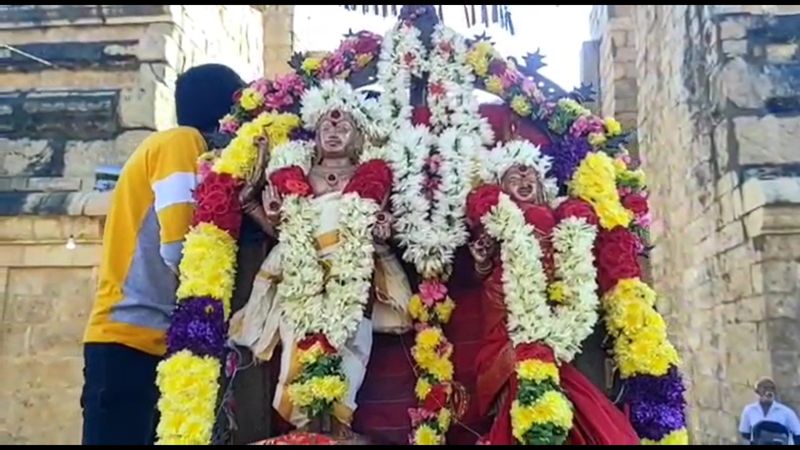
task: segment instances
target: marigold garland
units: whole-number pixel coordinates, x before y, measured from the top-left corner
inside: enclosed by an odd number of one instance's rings
[[[515,370],[518,382],[517,397],[511,407],[512,434],[522,445],[544,445],[563,444],[566,440],[568,433],[572,429],[573,415],[571,402],[566,398],[560,387],[559,371],[553,361],[546,361],[535,357],[527,358],[518,361]]]
[[[591,153],[582,161],[574,175],[570,187],[574,196],[591,203],[600,219],[600,224],[604,229],[611,230],[618,226],[628,227],[632,219],[631,213],[622,206],[616,186],[616,173],[612,159],[604,153]]]
[[[574,192],[592,203],[606,230],[599,235],[597,246],[598,283],[602,292],[606,326],[614,341],[613,350],[615,360],[625,385],[624,398],[631,410],[631,421],[643,444],[684,445],[688,443],[683,379],[678,369],[679,358],[676,350],[668,340],[665,321],[655,308],[656,293],[640,279],[641,271],[637,256],[646,249],[647,227],[649,223],[649,210],[644,189],[644,177],[640,170],[633,171],[628,168],[627,156],[623,153],[615,159],[603,154],[590,154],[575,174],[573,181]],[[616,133],[616,124],[607,120],[604,126]],[[591,164],[600,169],[592,176],[589,168]],[[625,209],[626,215],[619,213],[620,207]],[[610,186],[614,186],[615,193],[611,193]],[[621,194],[622,202],[617,200]]]
[[[157,428],[158,444],[208,445],[211,441],[217,403],[227,322],[234,285],[238,230],[241,220],[238,194],[244,179],[251,171],[256,159],[258,138],[267,138],[271,146],[285,143],[294,128],[300,124],[297,115],[263,113],[254,121],[238,128],[237,134],[212,165],[206,160],[201,161],[203,176],[195,195],[198,204],[192,227],[184,242],[184,253],[180,266],[180,283],[177,293],[178,305],[173,313],[167,335],[168,353],[157,369],[157,382],[161,395],[158,405],[161,417]]]

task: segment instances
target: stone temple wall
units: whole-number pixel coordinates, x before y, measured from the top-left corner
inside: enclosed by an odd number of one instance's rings
[[[772,376],[778,384],[781,399],[796,409],[800,407],[800,281],[800,134],[800,60],[797,41],[800,25],[800,7],[792,5],[644,5],[630,7],[626,21],[631,27],[624,41],[635,46],[638,146],[649,181],[654,218],[653,235],[656,247],[650,260],[655,286],[662,296],[658,306],[668,319],[672,337],[682,354],[689,387],[690,431],[694,443],[734,443],[741,408],[755,400],[753,384],[759,376]],[[602,114],[614,114],[619,105],[608,99],[622,95],[616,74],[602,70],[603,64],[619,67],[618,61],[601,61]],[[595,7],[595,37],[600,45],[620,39],[617,28],[600,25],[603,7]]]
[[[194,65],[209,62],[227,63],[249,81],[264,74],[264,8],[245,5],[0,5],[0,42],[50,62],[50,67],[0,46],[0,444],[79,444],[81,431],[80,389],[82,385],[82,335],[95,289],[107,195],[92,191],[97,166],[122,165],[141,140],[154,130],[175,126],[173,95],[176,75]],[[78,245],[71,251],[64,246],[71,235]]]

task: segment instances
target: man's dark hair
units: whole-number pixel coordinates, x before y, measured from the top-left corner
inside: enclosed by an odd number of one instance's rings
[[[219,64],[205,64],[190,68],[178,77],[176,83],[175,97],[177,120],[179,125],[193,127],[204,132],[212,132],[217,129],[219,120],[230,111],[233,104],[233,94],[246,84],[237,73],[227,66]]]

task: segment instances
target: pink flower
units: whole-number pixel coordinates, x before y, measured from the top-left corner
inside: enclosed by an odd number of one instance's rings
[[[305,86],[301,77],[295,73],[290,73],[275,80],[275,86],[276,90],[281,91],[288,93],[292,93],[299,95],[303,93]]]
[[[501,80],[505,89],[506,89],[517,84],[521,77],[518,71],[509,67],[505,72],[500,75]]]
[[[415,428],[424,422],[437,419],[437,416],[435,412],[427,410],[423,408],[410,408],[408,411],[411,422],[412,427]]]
[[[445,299],[447,295],[447,287],[439,281],[423,281],[419,286],[421,301],[427,306],[433,306],[438,301]]]
[[[239,127],[239,123],[231,116],[225,116],[220,122],[220,132],[228,134],[235,134]]]
[[[344,56],[338,52],[331,55],[322,62],[321,72],[328,77],[334,77],[344,71],[345,67],[345,63]]]
[[[637,216],[636,216],[634,222],[635,220],[636,226],[637,225],[642,228],[647,228],[651,226],[652,220],[651,214],[649,212],[643,215]]]
[[[266,79],[262,78],[252,83],[251,87],[259,92],[263,95],[265,95],[269,92],[270,82]]]
[[[427,170],[433,174],[438,173],[442,162],[442,156],[437,154],[436,155],[432,155],[427,158],[426,161]]]
[[[604,123],[600,118],[593,116],[581,116],[576,119],[571,128],[571,134],[576,137],[585,136],[592,133],[599,133],[604,134]]]
[[[213,165],[210,161],[204,161],[199,165],[198,172],[198,176],[199,178],[198,183],[201,183],[211,172]]]
[[[433,177],[428,177],[425,181],[423,185],[423,192],[426,198],[429,200],[433,199],[435,193],[438,189],[441,183],[440,179]]]
[[[279,109],[285,106],[290,106],[293,102],[292,96],[285,92],[279,91],[274,93],[270,94],[265,97],[265,105],[267,109]]]
[[[533,97],[538,90],[535,84],[531,79],[527,78],[523,78],[521,85],[521,89],[526,96]]]
[[[622,198],[632,193],[632,189],[626,186],[623,186],[618,188],[618,195]]]

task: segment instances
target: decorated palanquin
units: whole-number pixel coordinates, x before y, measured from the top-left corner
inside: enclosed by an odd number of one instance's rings
[[[614,118],[597,118],[574,97],[553,98],[513,63],[501,58],[486,37],[467,39],[440,24],[431,6],[405,6],[397,25],[383,36],[365,32],[349,35],[335,52],[320,58],[295,56],[292,73],[273,80],[257,80],[239,93],[234,110],[220,123],[231,142],[202,158],[195,223],[185,243],[177,305],[168,334],[168,355],[158,368],[160,422],[156,433],[161,444],[212,444],[220,412],[237,415],[220,386],[237,372],[237,348],[250,352],[257,363],[274,367],[268,435],[265,445],[356,443],[363,444],[686,444],[684,390],[677,353],[668,340],[665,322],[655,309],[656,294],[642,279],[640,259],[648,254],[648,206],[644,175],[624,148],[625,135]],[[581,361],[604,361],[609,354],[619,383],[612,398],[604,388],[605,366]],[[254,231],[264,242],[258,257],[243,258],[246,236]],[[474,89],[492,93],[502,101],[479,105]],[[233,291],[247,292],[246,304],[232,312]],[[372,96],[356,89],[370,84],[377,86]]]

